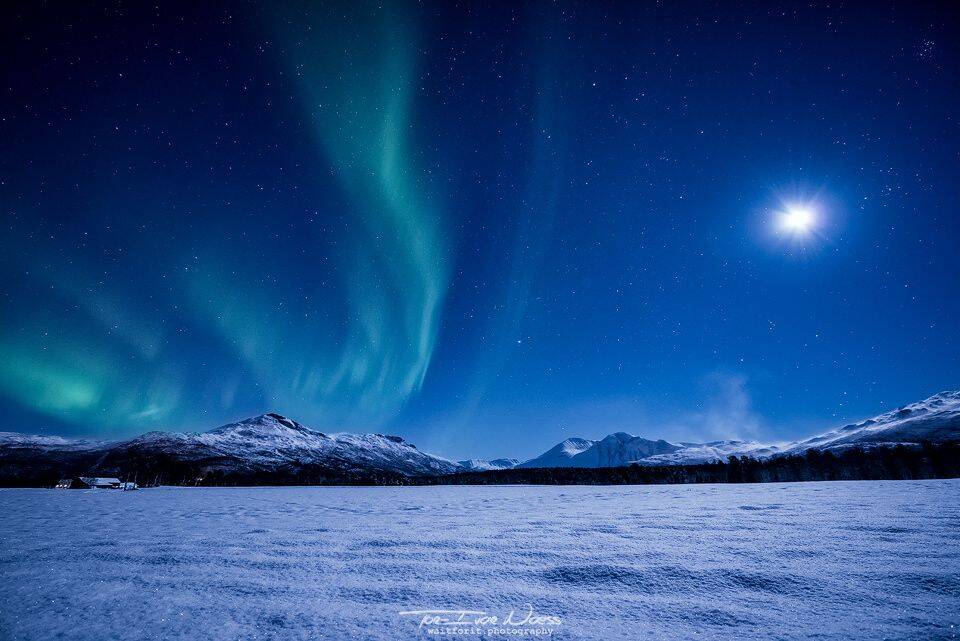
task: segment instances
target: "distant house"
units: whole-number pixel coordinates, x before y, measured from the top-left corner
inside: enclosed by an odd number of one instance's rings
[[[110,477],[79,477],[71,479],[60,479],[54,487],[58,489],[88,489],[92,488],[109,489],[122,489],[123,485],[119,479]]]
[[[84,483],[90,488],[113,489],[120,489],[121,485],[121,481],[117,478],[107,477],[80,477],[80,481]]]

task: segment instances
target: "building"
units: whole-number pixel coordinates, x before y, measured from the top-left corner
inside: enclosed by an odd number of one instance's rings
[[[121,482],[118,478],[106,477],[80,477],[80,481],[91,488],[110,489],[119,489],[121,486]]]

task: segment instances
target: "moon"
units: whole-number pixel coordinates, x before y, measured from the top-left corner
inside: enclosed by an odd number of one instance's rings
[[[780,214],[780,226],[782,230],[794,235],[801,236],[809,234],[817,224],[817,218],[815,210],[810,205],[790,205]]]

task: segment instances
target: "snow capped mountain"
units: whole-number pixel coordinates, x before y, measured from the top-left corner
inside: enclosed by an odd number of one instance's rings
[[[30,477],[41,471],[66,477],[93,472],[125,476],[139,472],[147,478],[160,478],[180,482],[206,478],[213,474],[243,482],[269,478],[278,474],[291,482],[304,478],[310,481],[364,479],[373,474],[391,474],[407,476],[444,474],[462,470],[456,463],[424,453],[398,436],[375,434],[326,434],[312,430],[282,415],[270,413],[225,425],[203,433],[149,432],[131,440],[118,442],[79,441],[54,437],[32,436],[5,433],[0,436],[0,471],[12,477]]]
[[[517,466],[521,461],[517,459],[507,458],[500,458],[491,460],[479,459],[471,459],[459,461],[460,467],[467,471],[483,471],[494,470],[511,469]]]
[[[806,440],[781,445],[765,444],[754,441],[727,440],[704,443],[671,443],[661,440],[653,441],[623,433],[612,434],[599,441],[576,438],[567,439],[541,455],[517,466],[523,468],[548,467],[610,467],[637,463],[651,465],[694,464],[727,459],[731,455],[763,458],[785,453],[797,453],[810,449],[830,449],[857,446],[875,446],[918,443],[922,441],[941,441],[960,440],[960,391],[945,391],[919,402],[908,405],[867,420],[845,426]]]
[[[745,455],[757,458],[761,458],[772,455],[778,452],[779,448],[762,444],[755,441],[745,441],[732,440],[728,441],[715,441],[701,444],[695,443],[680,443],[680,448],[670,453],[654,455],[641,459],[642,463],[656,465],[679,464],[697,464],[720,460],[724,461],[731,455],[741,456]]]
[[[515,467],[577,467],[580,465],[574,465],[569,462],[578,455],[590,449],[595,443],[595,441],[574,437],[569,438],[555,446],[540,456],[520,464]]]
[[[754,441],[731,440],[696,443],[646,439],[618,431],[598,441],[579,438],[566,439],[538,457],[521,463],[514,459],[469,459],[457,463],[422,452],[399,436],[376,434],[327,434],[315,431],[279,414],[271,413],[224,425],[204,433],[150,432],[128,441],[112,442],[0,433],[0,479],[5,483],[48,483],[56,479],[85,474],[125,477],[138,472],[145,478],[177,483],[205,482],[247,484],[290,483],[294,484],[395,482],[398,477],[518,468],[582,467],[593,468],[629,465],[681,465],[723,460],[732,455],[762,458],[814,449],[821,450],[960,440],[960,391],[947,391],[910,405],[800,441],[779,445],[767,445]]]
[[[95,449],[106,446],[110,443],[105,441],[78,439],[72,439],[56,436],[30,435],[8,432],[0,432],[0,448],[58,449],[63,450],[76,450]]]
[[[787,448],[792,451],[814,448],[825,449],[858,445],[871,445],[905,443],[915,443],[925,440],[934,442],[960,439],[960,391],[944,391],[922,401],[910,404],[861,422],[847,425],[807,440],[801,441]]]
[[[655,455],[666,454],[676,451],[682,447],[662,440],[653,441],[619,432],[610,435],[599,441],[575,438],[567,439],[539,457],[522,463],[518,467],[528,468],[539,467],[611,467],[623,465]]]
[[[117,446],[118,452],[155,452],[173,456],[184,461],[208,461],[208,467],[217,468],[240,466],[248,469],[267,470],[279,467],[296,468],[311,465],[323,465],[343,470],[361,472],[372,471],[391,472],[409,475],[450,473],[459,469],[455,463],[422,452],[398,436],[375,434],[326,434],[313,430],[279,414],[269,413],[196,434],[186,433],[152,432]]]

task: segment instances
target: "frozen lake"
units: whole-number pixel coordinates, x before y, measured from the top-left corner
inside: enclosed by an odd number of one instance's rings
[[[960,625],[960,481],[921,481],[738,485],[570,487],[278,488],[162,488],[126,493],[110,491],[0,490],[0,639],[429,639],[437,617],[456,618],[459,614],[399,614],[427,610],[465,611],[457,637],[508,632],[511,639],[541,631],[562,639],[746,638],[795,639],[955,639]],[[526,620],[529,603],[541,618]]]

